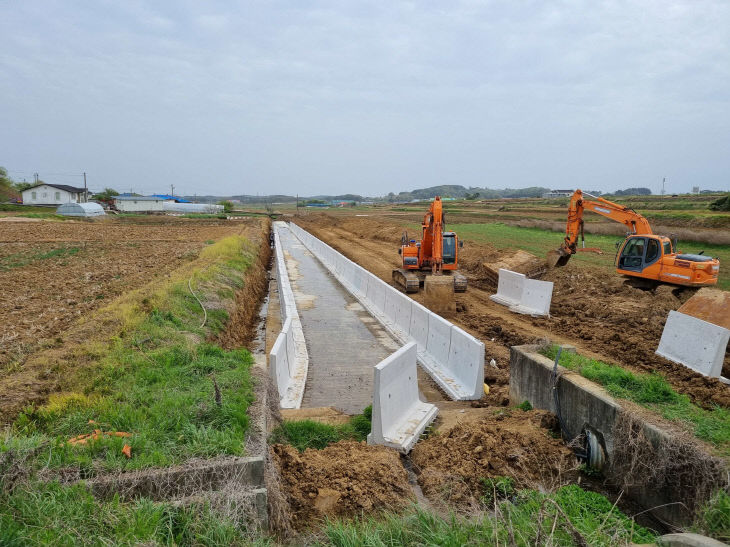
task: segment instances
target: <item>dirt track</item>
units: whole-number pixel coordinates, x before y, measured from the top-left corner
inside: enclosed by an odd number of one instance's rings
[[[463,253],[462,270],[469,279],[470,288],[466,293],[457,295],[457,312],[448,318],[485,342],[486,360],[494,358],[503,371],[509,368],[509,346],[547,339],[575,345],[583,354],[641,372],[654,371],[662,373],[677,390],[688,395],[696,403],[706,407],[718,405],[730,408],[730,387],[655,355],[668,311],[677,309],[692,293],[661,286],[654,294],[626,286],[620,276],[610,275],[574,260],[565,267],[549,272],[544,278],[555,283],[550,318],[534,318],[513,313],[487,298],[497,290],[490,288],[483,275],[481,263],[493,261],[499,254],[490,246],[468,242]],[[335,217],[319,214],[297,218],[297,223],[385,281],[391,284],[391,270],[400,265],[397,251],[403,226],[387,220],[375,218]],[[497,384],[490,394],[489,403],[504,403],[508,374],[495,372],[489,380]],[[724,375],[730,375],[730,358],[725,358]],[[410,296],[424,304],[421,293]]]

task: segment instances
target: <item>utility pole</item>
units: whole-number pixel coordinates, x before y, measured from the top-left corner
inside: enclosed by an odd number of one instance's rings
[[[662,183],[661,194],[663,197],[665,194],[665,185],[666,177],[663,177]]]
[[[88,202],[88,191],[86,177],[86,172],[83,173],[84,181],[84,202]]]
[[[38,173],[34,173],[35,184],[38,184],[39,176],[39,174]]]
[[[298,193],[296,196],[296,216],[298,216],[299,200]]]
[[[174,197],[174,185],[171,184],[171,196]]]

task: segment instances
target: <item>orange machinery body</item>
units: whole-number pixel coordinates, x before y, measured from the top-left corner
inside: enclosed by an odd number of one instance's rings
[[[583,211],[587,209],[625,225],[629,230],[627,237],[619,246],[615,261],[617,273],[629,276],[684,286],[704,286],[717,284],[719,272],[719,260],[708,256],[678,253],[676,243],[667,237],[654,234],[646,218],[630,209],[602,198],[593,196],[596,201],[584,200],[582,190],[576,190],[571,198],[564,242],[559,250],[560,254],[566,258],[578,251],[577,242],[578,236],[583,234]]]
[[[458,237],[454,232],[444,232],[444,216],[440,197],[436,197],[425,215],[422,224],[422,237],[420,243],[413,240],[405,241],[401,248],[402,262],[402,268],[406,270],[429,270],[434,274],[438,274],[444,271],[458,270]]]

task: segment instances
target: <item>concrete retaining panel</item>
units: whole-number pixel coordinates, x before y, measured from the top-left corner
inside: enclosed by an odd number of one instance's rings
[[[408,343],[374,367],[374,387],[372,413],[372,430],[368,437],[368,444],[378,444],[388,446],[405,453],[411,450],[425,429],[437,416],[438,410],[435,405],[426,403],[419,399],[417,379],[417,348],[415,343]]]
[[[721,375],[724,358],[730,337],[730,330],[686,314],[675,311],[670,311],[656,353],[661,356],[675,362],[680,363],[706,376],[717,378]]]
[[[410,324],[409,337],[418,344],[418,352],[425,352],[428,343],[429,317],[432,313],[426,308],[417,302],[413,302],[412,307],[412,312]]]
[[[560,401],[560,410],[565,426],[565,436],[573,440],[586,430],[591,431],[600,441],[605,451],[607,462],[603,472],[607,479],[619,485],[623,484],[624,476],[615,474],[611,466],[616,450],[624,449],[625,445],[616,446],[614,428],[620,416],[626,415],[639,425],[641,432],[651,445],[648,453],[642,448],[642,456],[648,461],[660,461],[667,450],[690,454],[687,465],[683,464],[681,479],[670,473],[662,477],[665,482],[650,485],[629,485],[625,487],[628,495],[660,519],[680,527],[692,522],[693,514],[687,503],[689,496],[686,489],[694,486],[696,480],[706,480],[707,474],[711,472],[707,462],[715,460],[717,474],[717,488],[728,487],[727,464],[704,452],[704,446],[700,442],[692,449],[683,435],[676,439],[668,432],[649,422],[649,415],[644,412],[638,413],[624,407],[601,387],[577,373],[558,366],[555,387],[552,375],[554,362],[538,352],[538,345],[512,346],[510,350],[510,374],[509,395],[511,404],[520,404],[528,400],[534,408],[548,410],[556,414],[555,393]],[[690,450],[695,450],[699,455],[692,458]],[[691,465],[698,465],[696,470]]]
[[[491,295],[490,299],[502,305],[509,306],[516,306],[520,304],[526,276],[523,274],[504,269],[499,269],[498,288],[497,294]]]
[[[549,316],[553,287],[553,282],[543,281],[525,278],[519,304],[515,306],[510,306],[510,310],[518,313],[536,316]]]
[[[435,314],[429,312],[428,340],[426,351],[434,357],[439,363],[444,365],[448,363],[450,346],[452,324],[446,320]]]
[[[451,329],[450,346],[448,361],[448,369],[452,371],[458,382],[459,388],[464,387],[461,399],[480,399],[483,390],[484,378],[484,344],[458,327],[454,325]]]
[[[290,375],[287,354],[287,346],[286,344],[287,338],[284,332],[280,332],[275,342],[269,355],[269,375],[277,387],[280,400],[284,398],[289,384],[289,379]]]
[[[399,336],[405,339],[409,338],[410,326],[410,322],[412,313],[412,309],[414,301],[409,297],[399,292],[397,294],[396,314],[394,320],[394,325],[398,332]]]
[[[386,291],[388,287],[384,282],[374,277],[370,277],[368,280],[368,286],[366,295],[366,299],[370,302],[375,309],[381,313],[385,313],[385,303]]]
[[[279,290],[282,320],[282,330],[269,356],[270,377],[276,382],[282,408],[299,408],[303,397],[309,361],[308,354],[300,320],[298,314],[294,295],[287,270],[279,234],[280,230],[290,230],[285,222],[274,222],[272,227],[274,231],[276,276]],[[277,346],[279,339],[283,334],[284,340]]]

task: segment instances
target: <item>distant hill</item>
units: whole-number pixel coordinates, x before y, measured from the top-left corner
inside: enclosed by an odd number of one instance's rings
[[[329,201],[358,201],[394,202],[431,199],[436,196],[464,199],[485,199],[541,197],[543,193],[551,190],[543,187],[532,187],[517,189],[493,189],[474,187],[466,187],[459,185],[440,185],[396,193],[391,192],[385,196],[369,197],[355,194],[298,196],[301,201],[315,199]],[[296,202],[296,196],[286,195],[247,195],[216,196],[211,195],[201,196],[184,196],[184,198],[193,201],[212,203],[225,199],[231,199],[238,200],[242,203],[292,203]]]

